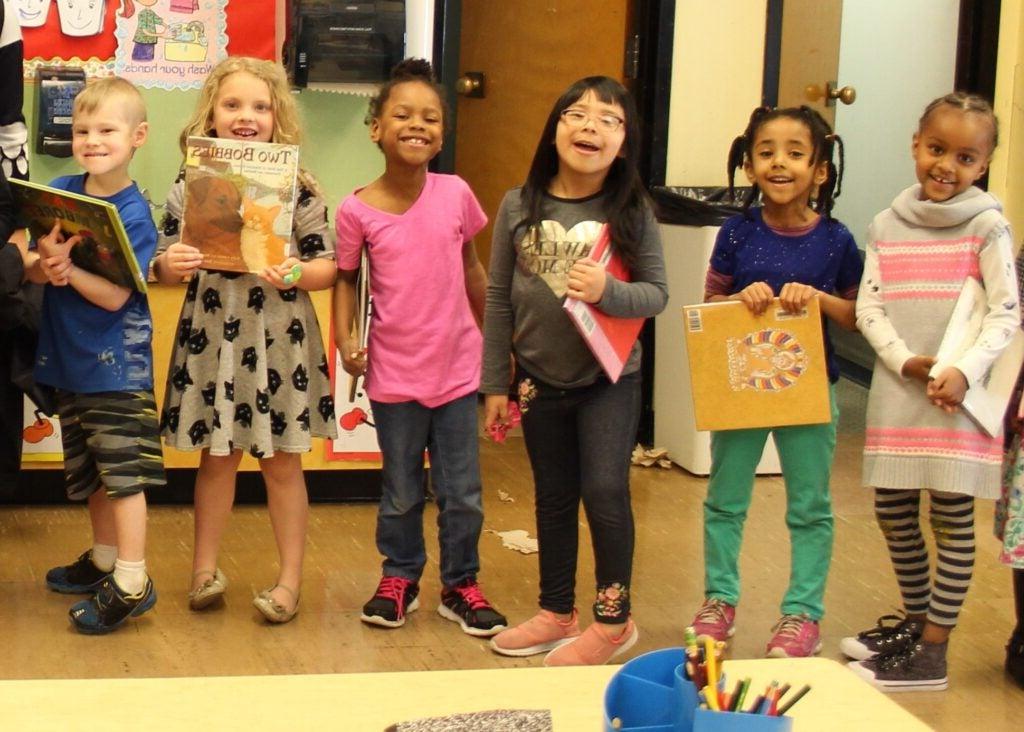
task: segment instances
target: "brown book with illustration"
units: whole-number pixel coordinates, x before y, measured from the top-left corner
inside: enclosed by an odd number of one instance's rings
[[[820,310],[817,299],[812,299],[804,310],[795,314],[784,312],[776,298],[765,312],[757,317],[739,300],[684,306],[684,329],[690,369],[696,426],[697,430],[722,430],[824,423],[831,420],[828,378]]]
[[[182,242],[198,248],[203,254],[203,269],[257,273],[282,263],[288,254],[292,229],[299,153],[298,146],[189,136],[186,144]]]

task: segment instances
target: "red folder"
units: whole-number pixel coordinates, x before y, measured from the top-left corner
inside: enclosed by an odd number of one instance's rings
[[[619,379],[626,361],[646,318],[621,318],[608,315],[594,305],[578,300],[566,297],[563,307],[613,384]],[[611,247],[609,226],[605,224],[602,228],[589,256],[604,267],[608,275],[625,282],[631,281],[630,273],[621,258]]]

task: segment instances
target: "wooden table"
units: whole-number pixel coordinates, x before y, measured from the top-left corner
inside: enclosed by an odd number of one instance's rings
[[[313,675],[128,679],[0,681],[0,716],[6,729],[31,730],[226,730],[280,729],[297,730],[344,730],[348,732],[380,732],[395,721],[491,709],[551,709],[556,732],[601,731],[604,689],[618,666],[510,669]],[[770,660],[728,660],[724,668],[731,678],[753,677],[755,688],[777,678],[797,686],[809,682],[814,688],[793,710],[795,732],[884,729],[911,732],[930,729],[886,696],[861,681],[838,662],[822,659]]]

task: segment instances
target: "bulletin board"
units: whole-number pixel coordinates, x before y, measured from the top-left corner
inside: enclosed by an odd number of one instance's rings
[[[15,0],[23,33],[26,80],[32,80],[37,66],[57,64],[82,66],[90,76],[122,74],[140,86],[148,88],[177,89],[199,88],[206,69],[225,55],[245,55],[268,59],[276,59],[280,40],[277,36],[277,4],[275,0],[94,0]],[[143,34],[155,38],[152,62],[148,65],[137,57],[146,53],[135,47],[140,25],[144,25]]]

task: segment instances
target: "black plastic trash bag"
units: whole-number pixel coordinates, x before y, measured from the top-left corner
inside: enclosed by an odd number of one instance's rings
[[[742,212],[742,202],[750,190],[747,186],[734,188],[734,197],[730,197],[728,187],[679,187],[655,186],[650,192],[656,206],[656,213],[659,223],[698,226],[718,226],[730,217]]]

